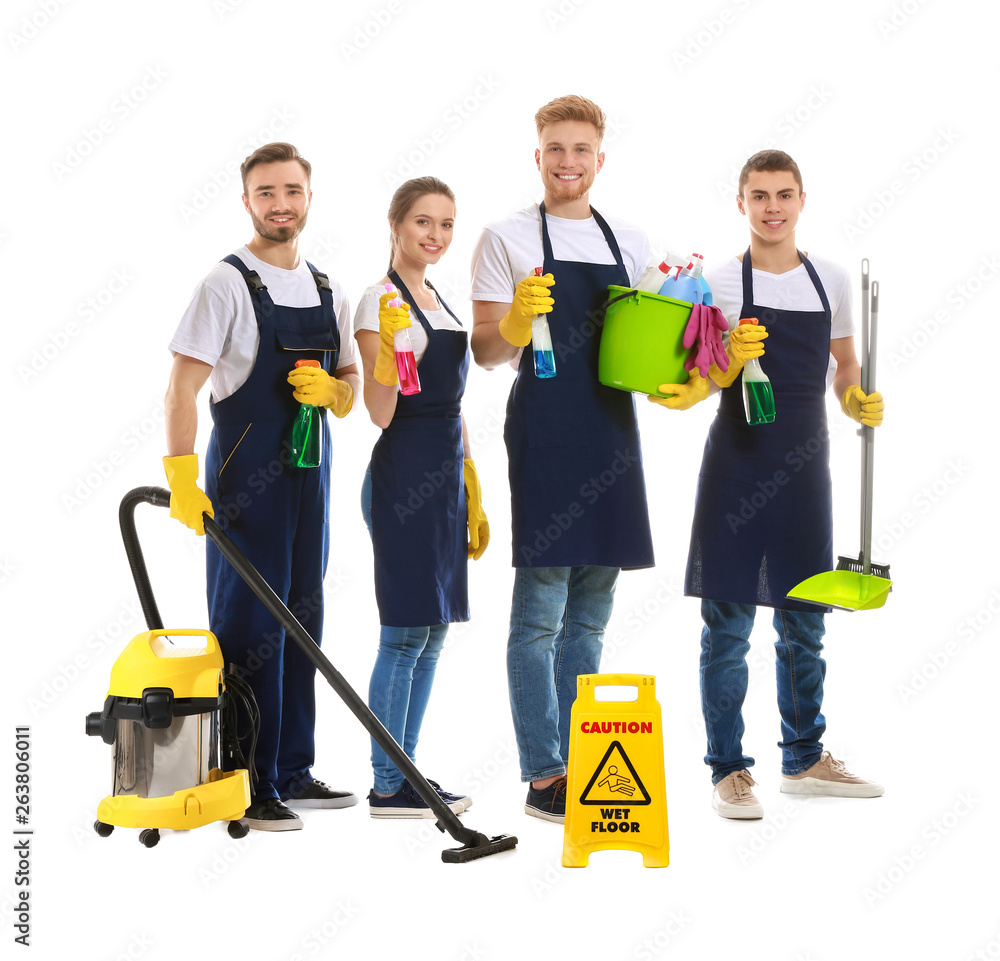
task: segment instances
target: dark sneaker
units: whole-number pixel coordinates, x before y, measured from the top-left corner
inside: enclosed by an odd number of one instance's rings
[[[290,810],[278,799],[274,797],[253,798],[243,817],[249,827],[256,830],[273,832],[299,830],[303,828],[303,822],[295,813]]]
[[[567,775],[562,775],[549,786],[543,789],[536,789],[529,784],[529,788],[525,806],[525,813],[538,818],[558,823],[563,823],[565,819],[565,808],[567,785]]]
[[[462,811],[467,810],[474,804],[470,796],[458,794],[453,794],[442,789],[439,783],[428,778],[428,783],[433,787],[441,798],[448,804],[458,803],[462,805]]]
[[[293,806],[313,808],[343,808],[352,806],[358,803],[358,797],[351,792],[334,790],[324,782],[311,778],[292,782],[282,800]]]
[[[368,796],[371,817],[383,819],[422,818],[437,818],[436,814],[416,792],[406,779],[399,790],[391,796],[382,797],[372,790]],[[449,801],[443,797],[447,805],[455,814],[463,813],[464,805],[458,801]]]

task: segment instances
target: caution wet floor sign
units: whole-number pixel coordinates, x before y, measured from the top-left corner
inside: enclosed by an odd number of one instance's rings
[[[564,867],[587,866],[591,850],[624,849],[640,851],[645,867],[661,867],[670,863],[660,707],[655,697],[655,677],[645,675],[619,674],[579,675],[577,698],[572,708],[563,857]],[[598,687],[625,687],[639,692],[634,700],[597,700]]]

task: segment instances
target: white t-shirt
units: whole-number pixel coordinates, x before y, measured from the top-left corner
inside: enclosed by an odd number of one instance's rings
[[[532,205],[485,227],[473,252],[471,300],[507,303],[512,301],[516,285],[543,264],[541,218],[538,206]],[[554,259],[600,264],[613,264],[615,259],[594,216],[584,220],[565,219],[547,214],[546,218]],[[646,233],[637,227],[601,213],[618,242],[630,283],[636,283],[652,259],[650,245]]]
[[[804,265],[800,263],[796,268],[778,275],[753,268],[752,273],[754,301],[758,306],[789,310],[821,311],[824,307]],[[829,301],[831,310],[831,340],[851,336],[855,333],[850,282],[847,271],[840,265],[821,257],[809,255],[810,262],[815,269]],[[738,327],[743,301],[742,264],[735,256],[704,273],[711,290],[714,304],[724,313],[731,329]],[[837,366],[831,354],[828,370],[828,385],[832,381]],[[762,366],[766,369],[766,360]]]
[[[378,309],[381,296],[386,292],[383,286],[375,285],[365,289],[359,300],[354,317],[354,331],[364,330],[379,331]],[[421,312],[432,329],[461,330],[465,329],[443,308],[432,310],[421,308]],[[414,352],[415,360],[419,363],[427,347],[428,336],[414,314],[411,305],[411,327],[407,328]]]
[[[220,261],[197,287],[169,346],[172,353],[189,356],[211,365],[213,369],[209,379],[212,398],[217,402],[227,398],[246,382],[255,363],[259,337],[255,313],[249,290],[241,273],[233,265]],[[293,271],[277,267],[259,260],[244,245],[234,253],[249,269],[258,272],[274,303],[279,306],[308,307],[320,305],[320,298],[313,276],[303,258]],[[338,370],[357,363],[356,347],[352,336],[349,303],[339,283],[331,278],[332,297],[340,334]]]

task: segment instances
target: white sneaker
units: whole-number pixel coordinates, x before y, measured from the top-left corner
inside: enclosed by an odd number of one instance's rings
[[[763,808],[751,790],[755,783],[746,769],[729,774],[716,784],[712,796],[712,807],[722,817],[736,819],[758,819],[763,817]]]
[[[884,795],[884,787],[878,783],[861,778],[848,771],[843,763],[832,756],[829,751],[823,751],[820,760],[804,772],[794,776],[782,775],[780,789],[782,793],[812,796],[828,796],[868,798]]]

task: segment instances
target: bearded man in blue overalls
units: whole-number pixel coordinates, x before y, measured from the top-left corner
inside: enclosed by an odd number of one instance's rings
[[[171,492],[171,515],[204,535],[203,513],[216,516],[234,542],[284,602],[292,606],[318,644],[323,636],[323,585],[329,549],[330,468],[334,456],[325,409],[343,418],[361,387],[350,329],[350,308],[339,285],[300,258],[297,243],[311,204],[311,166],[291,144],[275,143],[259,148],[242,163],[243,202],[255,229],[252,241],[219,263],[198,288],[170,345],[174,358],[165,404],[167,451],[164,463]],[[246,820],[255,830],[280,831],[300,829],[303,821],[283,802],[306,807],[345,807],[358,803],[355,794],[335,790],[313,777],[315,705],[313,665],[294,644],[285,645],[284,630],[212,544],[207,545],[209,625],[219,641],[228,669],[247,680],[259,706],[260,731],[253,749],[254,789]],[[318,467],[296,467],[285,436],[302,403],[322,410],[322,460]],[[197,485],[197,394],[211,377],[213,429],[206,458],[206,494]],[[241,732],[241,749],[249,756],[251,745]],[[295,366],[297,360],[310,360],[314,365]]]
[[[534,117],[540,141],[534,156],[544,185],[544,201],[486,227],[474,253],[472,294],[474,327],[470,344],[477,364],[489,368],[516,362],[517,376],[508,401],[504,435],[508,453],[515,575],[507,654],[508,686],[523,781],[529,783],[525,813],[549,821],[564,822],[570,715],[580,674],[597,673],[619,570],[653,566],[653,552],[633,395],[600,385],[597,374],[600,333],[609,285],[633,286],[651,259],[646,233],[618,219],[604,217],[589,205],[589,190],[605,159],[600,147],[607,119],[598,106],[582,97],[566,96],[545,105]],[[532,318],[541,312],[548,317],[557,375],[546,379],[536,374],[530,349]]]
[[[854,346],[850,288],[845,269],[822,257],[797,250],[794,231],[805,200],[800,170],[788,153],[765,149],[749,159],[741,171],[737,203],[750,228],[750,248],[707,274],[714,300],[729,321],[727,372],[713,365],[705,379],[695,369],[685,385],[662,385],[675,396],[649,399],[673,409],[687,409],[722,387],[718,413],[710,428],[699,476],[684,593],[702,598],[701,691],[708,749],[705,760],[712,772],[714,810],[724,818],[755,819],[764,816],[749,771],[755,760],[744,753],[742,708],[748,687],[747,653],[757,606],[772,607],[775,632],[777,696],[781,723],[781,793],[864,798],[883,795],[883,786],[853,774],[821,744],[826,724],[822,709],[826,664],[821,655],[825,608],[787,598],[786,593],[802,580],[832,568],[832,501],[825,394],[831,384],[845,414],[868,427],[881,426],[884,408],[881,393],[865,394],[859,385],[860,369]],[[760,356],[774,394],[774,422],[750,427],[746,419],[739,375],[747,360]]]

